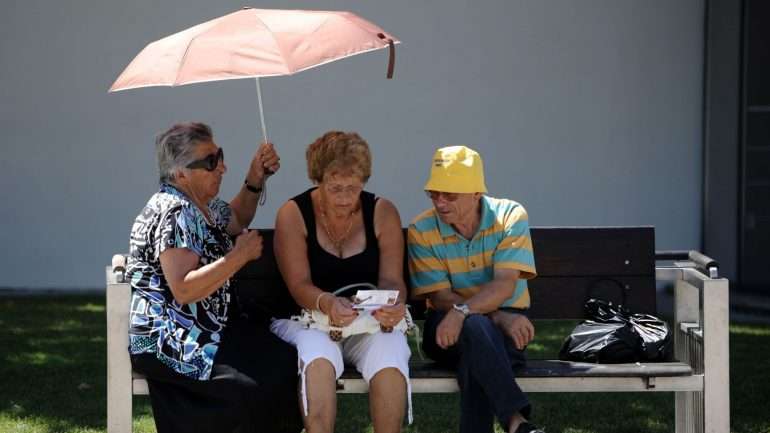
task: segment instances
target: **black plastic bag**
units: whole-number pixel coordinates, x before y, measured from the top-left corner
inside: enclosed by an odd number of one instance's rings
[[[640,352],[640,358],[645,361],[660,362],[669,361],[672,357],[672,343],[670,330],[666,322],[654,316],[646,314],[634,314],[629,318],[634,330],[641,340]]]
[[[578,325],[564,343],[559,354],[559,359],[572,361],[602,363],[621,363],[637,361],[637,350],[639,346],[638,337],[627,323],[602,323],[590,320],[586,320]]]
[[[588,319],[580,323],[565,340],[559,354],[559,359],[573,361],[603,363],[625,363],[643,361],[667,361],[671,355],[671,339],[668,325],[663,321],[651,315],[645,314],[632,314],[621,306],[595,299],[591,299],[584,305]]]

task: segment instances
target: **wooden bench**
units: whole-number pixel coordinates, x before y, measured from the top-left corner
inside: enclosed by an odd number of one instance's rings
[[[676,432],[729,432],[728,281],[717,276],[718,268],[714,261],[696,252],[657,254],[657,267],[653,227],[616,227],[582,228],[541,227],[531,229],[538,277],[530,282],[532,305],[529,316],[533,319],[579,319],[583,317],[583,303],[591,296],[622,303],[635,312],[656,313],[656,284],[674,284],[673,326],[676,361],[663,363],[601,364],[578,363],[555,360],[534,360],[517,372],[517,381],[525,392],[675,392]],[[131,291],[117,260],[117,266],[108,266],[107,273],[108,433],[120,433],[132,431],[132,396],[148,394],[147,383],[142,377],[132,372],[127,348],[128,316]],[[250,263],[235,275],[233,287],[239,309],[252,320],[259,321],[283,315],[293,304],[278,271],[272,251],[272,230],[261,230],[265,241],[262,258]],[[442,393],[458,391],[454,373],[413,356],[410,373],[413,393]],[[338,382],[338,391],[344,393],[367,393],[367,384],[355,370],[349,369]],[[412,303],[413,315],[419,318],[423,312],[421,303]]]

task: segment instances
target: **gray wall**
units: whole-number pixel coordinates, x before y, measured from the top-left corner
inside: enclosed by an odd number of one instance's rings
[[[658,248],[700,248],[702,153],[703,0],[636,0],[360,1],[339,0],[324,2],[264,1],[257,6],[351,10],[374,21],[405,42],[397,48],[396,79],[385,81],[385,51],[355,57],[290,77],[268,78],[263,84],[269,130],[282,156],[283,168],[270,182],[269,201],[251,225],[272,227],[275,210],[285,199],[310,185],[304,173],[304,147],[327,129],[357,130],[370,142],[374,153],[374,174],[368,188],[395,201],[405,222],[429,204],[421,191],[433,150],[440,145],[466,143],[478,149],[485,158],[491,194],[511,197],[527,205],[533,225],[656,225]],[[243,3],[231,1],[27,1],[11,1],[0,16],[0,126],[2,130],[0,237],[0,287],[91,288],[103,285],[103,269],[113,252],[126,251],[131,221],[157,186],[152,142],[155,134],[175,121],[197,119],[212,124],[218,144],[225,148],[229,170],[220,195],[229,199],[240,185],[257,137],[254,83],[244,80],[169,88],[152,88],[109,94],[105,90],[145,44],[192,25],[238,9]]]

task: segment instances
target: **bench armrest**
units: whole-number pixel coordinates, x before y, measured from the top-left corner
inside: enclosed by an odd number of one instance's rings
[[[669,267],[660,266],[656,268],[656,280],[674,282],[674,336],[675,356],[681,361],[689,363],[696,374],[702,374],[704,379],[703,403],[702,408],[706,425],[710,426],[708,431],[721,431],[728,432],[730,427],[729,412],[729,285],[728,279],[712,277],[716,272],[716,262],[701,253],[691,252],[687,254],[691,262],[681,262]],[[713,272],[704,272],[703,265],[713,264]],[[680,396],[676,396],[679,408]]]
[[[694,267],[710,277],[711,278],[718,278],[718,273],[719,265],[717,261],[696,250],[660,250],[655,253],[656,260],[662,260],[685,261],[675,263],[680,267]]]

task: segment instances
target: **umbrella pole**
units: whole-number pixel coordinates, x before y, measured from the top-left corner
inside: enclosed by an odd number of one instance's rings
[[[267,143],[268,142],[266,126],[264,116],[263,105],[259,77],[255,77],[257,94],[258,102],[258,108],[259,114],[262,133],[263,142]]]
[[[256,85],[258,104],[258,108],[263,140],[264,143],[268,143],[267,132],[264,117],[263,105],[259,77],[255,78]],[[267,177],[273,174],[271,171],[266,169],[265,175],[266,175],[263,181],[261,189],[261,193],[258,199],[257,203],[257,207],[265,204],[267,196]]]

